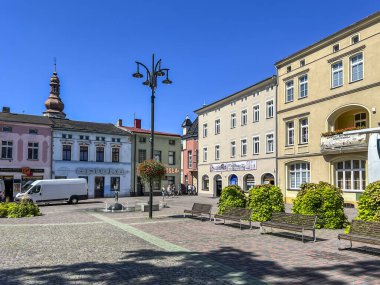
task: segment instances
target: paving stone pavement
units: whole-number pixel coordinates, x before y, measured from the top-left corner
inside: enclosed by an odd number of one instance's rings
[[[217,199],[193,196],[164,199],[169,207],[153,213],[154,220],[147,219],[148,213],[135,212],[121,213],[105,213],[99,210],[105,207],[104,202],[110,203],[113,199],[89,200],[77,205],[57,205],[41,206],[42,216],[33,218],[11,219],[0,219],[0,238],[2,245],[0,251],[0,284],[131,284],[334,284],[338,285],[353,284],[380,284],[380,248],[354,242],[354,249],[350,250],[338,251],[336,235],[343,230],[317,230],[318,242],[301,242],[298,236],[275,229],[273,234],[261,235],[256,222],[254,229],[245,228],[241,231],[236,223],[214,225],[212,222],[189,218],[183,218],[183,209],[192,207],[192,202],[211,203],[216,211]],[[137,202],[146,201],[146,197],[120,198],[120,203],[132,205]],[[356,214],[355,209],[347,209],[347,215],[352,219]],[[156,197],[154,202],[158,202],[162,198]]]

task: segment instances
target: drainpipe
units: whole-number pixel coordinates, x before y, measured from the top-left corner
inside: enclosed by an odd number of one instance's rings
[[[133,177],[130,178],[133,179],[133,196],[137,196],[136,193],[136,182],[137,178],[136,171],[136,151],[137,137],[135,133],[134,136],[134,142],[133,153],[134,151],[133,158],[133,173]]]

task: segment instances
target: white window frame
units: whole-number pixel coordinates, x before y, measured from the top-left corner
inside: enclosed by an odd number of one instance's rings
[[[299,190],[301,185],[304,183],[309,183],[311,180],[310,162],[302,161],[294,163],[288,165],[287,167],[288,169],[287,174],[288,184],[288,188],[294,190]],[[294,170],[291,170],[292,166],[294,166]],[[293,176],[294,178],[294,184],[293,181]],[[298,177],[298,182],[297,180]]]
[[[253,144],[253,155],[259,155],[260,153],[260,136],[255,136],[252,138]]]
[[[302,144],[308,144],[309,140],[309,119],[308,117],[304,117],[299,119],[299,143]],[[303,136],[303,132],[306,128],[306,133],[307,135],[305,140],[305,137]],[[303,125],[303,121],[306,120],[307,124],[305,125]]]
[[[37,142],[28,142],[28,151],[27,149],[28,160],[38,160],[39,158],[39,143]],[[29,150],[31,150],[32,156],[30,159],[29,155]],[[36,157],[35,155],[36,153]],[[35,152],[36,151],[38,152]]]
[[[366,127],[367,123],[367,113],[365,112],[361,112],[359,113],[355,113],[354,116],[354,126],[357,127]],[[365,114],[365,119],[355,119],[356,115],[363,115],[361,114]],[[364,126],[362,125],[363,121],[365,123]],[[359,125],[356,124],[360,123],[359,124]]]
[[[260,106],[261,105],[257,104],[253,106],[253,122],[259,122],[260,120]]]
[[[215,122],[215,135],[220,134],[220,119],[216,119]]]
[[[294,80],[290,80],[285,83],[285,103],[293,102],[294,100]],[[291,82],[291,87],[290,85]]]
[[[220,160],[220,145],[215,145],[215,149],[214,147],[215,151],[215,160]]]
[[[286,123],[286,146],[294,146],[295,140],[295,126],[294,121],[289,121],[287,122]],[[291,127],[288,125],[292,124],[293,126]],[[292,140],[289,139],[293,138],[292,139]]]
[[[192,168],[193,160],[192,150],[189,150],[188,153],[188,168]]]
[[[9,140],[2,140],[1,143],[1,159],[5,159],[12,160],[13,158],[13,141]],[[3,149],[5,149],[5,156],[3,156]],[[9,152],[9,148],[10,150],[10,156],[8,156]]]
[[[240,153],[242,157],[247,155],[247,139],[241,139],[240,141],[241,151]]]
[[[308,97],[308,74],[304,74],[298,78],[299,84],[299,99],[302,99]],[[304,87],[304,90],[302,90],[302,87]],[[304,80],[302,79],[307,78]]]
[[[203,137],[206,138],[208,134],[207,123],[203,124]]]
[[[336,62],[335,62],[331,64],[331,88],[335,88],[343,86],[344,82],[344,70],[343,61],[341,60]],[[339,79],[337,85],[334,85],[334,76],[335,74],[339,74],[340,75],[339,78],[341,79],[341,83],[339,85]],[[341,64],[340,68],[334,69],[334,66],[339,65],[337,64]]]
[[[266,101],[266,118],[269,119],[274,117],[274,100],[272,99],[273,100]]]
[[[233,158],[236,156],[236,141],[231,141],[230,144],[230,157]]]
[[[364,56],[362,52],[354,55],[349,58],[350,66],[350,82],[354,82],[362,80],[364,77]],[[357,79],[353,80],[353,68],[358,66],[361,66],[361,77]],[[352,62],[353,58],[360,56],[361,54],[361,60],[353,64]]]
[[[269,133],[267,134],[266,135],[266,153],[273,153],[275,148],[274,141],[274,133]],[[271,135],[272,139],[271,137],[272,144],[272,148],[270,150],[270,143],[269,145],[270,140],[269,138]]]
[[[203,147],[203,161],[206,162],[207,162],[208,157],[207,156],[207,147]]]
[[[248,121],[248,113],[247,109],[245,109],[241,111],[241,123],[242,127],[243,125],[247,125]]]
[[[230,120],[231,125],[231,129],[235,128],[236,126],[236,113],[232,113],[231,116],[231,122]]]
[[[366,161],[362,159],[354,159],[352,160],[346,160],[340,161],[335,163],[335,184],[338,188],[339,187],[339,183],[338,179],[339,173],[342,173],[342,186],[344,187],[341,187],[342,191],[347,192],[364,192],[367,181],[366,178]],[[359,189],[355,189],[354,186],[354,174],[355,172],[359,172]],[[354,161],[359,161],[359,168],[354,168]],[[346,162],[347,162],[350,161],[350,167],[346,169]],[[351,186],[349,190],[346,186],[348,181]],[[338,164],[341,163],[343,167],[338,169]],[[351,177],[347,178],[347,175]],[[347,174],[349,173],[350,175]]]

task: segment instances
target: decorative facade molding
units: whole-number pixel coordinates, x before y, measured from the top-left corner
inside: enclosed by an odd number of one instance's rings
[[[286,77],[281,80],[285,81],[289,81],[288,80],[293,78],[296,77],[297,77],[304,74],[308,73],[310,69],[308,67],[307,69],[302,71],[298,72],[297,73],[290,76]]]
[[[361,46],[356,48],[352,50],[346,52],[340,55],[334,57],[326,61],[329,63],[335,62],[336,61],[340,59],[349,55],[351,55],[364,49],[365,49],[366,46],[364,45]]]

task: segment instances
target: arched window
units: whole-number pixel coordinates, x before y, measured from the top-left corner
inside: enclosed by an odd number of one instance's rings
[[[229,180],[229,185],[238,185],[238,178],[235,174],[231,174],[233,175],[230,175]]]
[[[262,177],[262,184],[267,184],[274,185],[274,176],[270,173],[265,173]]]
[[[209,177],[206,175],[205,174],[202,178],[202,190],[207,191],[209,190]]]
[[[243,181],[244,179],[244,191],[248,191],[249,190],[253,187],[255,186],[255,180],[253,175],[249,174],[247,174],[246,176],[245,174]]]
[[[299,162],[291,164],[288,167],[288,177],[289,189],[299,189],[301,184],[310,182],[310,163],[308,162]]]
[[[336,163],[336,186],[340,188],[344,191],[364,191],[366,184],[365,160],[347,160],[345,161],[341,161]]]

